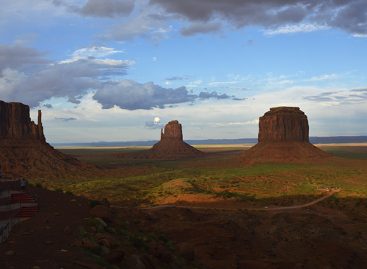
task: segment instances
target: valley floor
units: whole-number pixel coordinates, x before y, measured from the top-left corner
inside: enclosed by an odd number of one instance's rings
[[[0,268],[26,268],[34,265],[43,268],[74,268],[75,264],[69,262],[85,258],[98,261],[100,268],[291,268],[367,268],[367,146],[339,146],[333,145],[321,147],[336,156],[324,161],[302,164],[269,164],[244,165],[239,158],[243,149],[234,147],[204,149],[208,154],[202,158],[164,161],[127,159],[120,156],[128,151],[135,151],[143,149],[62,149],[67,153],[99,167],[95,177],[82,178],[71,175],[66,179],[50,180],[39,178],[31,179],[32,184],[39,187],[33,189],[40,198],[40,212],[38,216],[17,226],[6,244],[0,245]],[[102,232],[117,241],[118,250],[123,249],[124,257],[110,261],[97,241],[98,231],[83,220],[90,218],[88,214],[90,202],[74,195],[86,197],[91,200],[108,200],[114,216],[108,228],[102,228]],[[75,238],[67,233],[69,227],[74,227],[73,233],[77,232],[76,226],[87,227],[78,236],[92,243],[83,252],[73,244]],[[10,250],[14,250],[13,255],[5,255]],[[10,266],[26,264],[25,267]]]

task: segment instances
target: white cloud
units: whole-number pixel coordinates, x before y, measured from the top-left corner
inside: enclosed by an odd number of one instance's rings
[[[352,35],[354,36],[352,37],[361,38],[367,38],[367,34],[360,34],[356,33]]]
[[[104,38],[117,40],[122,41],[130,40],[139,37],[147,37],[153,40],[160,40],[166,37],[168,33],[172,31],[172,26],[166,22],[170,19],[167,15],[159,13],[158,11],[147,8],[144,8],[141,12],[133,16],[126,20],[122,23],[116,25],[104,35]]]
[[[336,74],[322,74],[324,75],[314,76],[309,79],[309,81],[319,81],[334,80],[339,78],[340,77]]]
[[[72,57],[72,58],[77,60],[82,59],[91,58],[89,57],[96,58],[100,58],[124,52],[121,50],[117,50],[113,48],[102,46],[92,46],[90,47],[82,48],[77,50],[73,52]]]
[[[234,97],[223,94],[219,94],[216,92],[201,92],[198,94],[194,94],[189,92],[186,87],[170,88],[165,88],[151,82],[145,83],[140,83],[130,80],[120,80],[114,83],[107,83],[102,88],[98,88],[94,97],[100,103],[107,109],[116,106],[125,109],[134,110],[141,109],[164,108],[170,105],[180,104],[189,102],[193,102],[196,100],[221,99],[230,99]]]
[[[100,57],[107,54],[116,53],[111,49],[103,48],[102,50],[94,49],[82,49],[73,54],[73,58],[57,63],[51,63],[45,60],[37,51],[16,46],[2,46],[0,49],[0,85],[2,86],[0,98],[7,101],[20,101],[35,106],[48,99],[54,97],[66,97],[71,103],[78,103],[81,96],[93,89],[101,88],[104,83],[102,79],[107,79],[111,76],[121,76],[126,74],[126,70],[131,63],[130,61],[104,58],[92,58],[88,55],[94,55]]]
[[[90,0],[82,1],[78,0],[74,1],[66,0],[53,0],[53,5],[64,8],[68,11],[74,13],[84,16],[99,17],[110,17],[110,18],[124,15],[128,15],[134,10],[135,0]]]
[[[270,36],[273,35],[285,34],[300,33],[304,33],[317,31],[326,30],[330,28],[330,27],[323,25],[311,24],[307,24],[301,23],[303,24],[287,25],[281,26],[277,28],[265,30],[265,34]]]
[[[132,65],[136,62],[132,60],[123,60],[107,58],[105,57],[111,56],[122,53],[124,51],[102,46],[93,46],[79,49],[72,53],[70,58],[59,62],[61,64],[72,63],[81,60],[87,60],[96,64],[115,66],[128,65]]]
[[[218,22],[202,23],[203,22],[199,23],[193,23],[181,29],[181,34],[184,36],[191,36],[199,34],[215,32],[217,32],[221,29],[222,25]]]

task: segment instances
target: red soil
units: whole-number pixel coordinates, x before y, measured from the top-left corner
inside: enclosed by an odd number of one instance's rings
[[[29,188],[28,190],[38,201],[40,210],[37,214],[27,221],[17,224],[13,229],[10,236],[6,242],[0,245],[0,269],[12,268],[16,269],[31,268],[36,265],[42,268],[53,269],[68,268],[82,268],[73,263],[76,261],[83,260],[87,260],[84,253],[77,247],[72,245],[78,235],[78,229],[82,224],[84,218],[88,217],[89,208],[87,199],[56,192],[52,192],[38,188]]]
[[[265,143],[259,143],[247,150],[243,152],[242,158],[245,163],[256,163],[275,162],[279,163],[300,162],[298,163],[304,162],[317,161],[331,156],[327,153],[318,148],[310,143],[306,142],[273,142],[269,143],[263,142]]]

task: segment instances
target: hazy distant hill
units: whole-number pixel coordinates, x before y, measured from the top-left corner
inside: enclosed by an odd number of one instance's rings
[[[159,141],[122,141],[106,142],[102,141],[100,142],[76,143],[53,143],[52,145],[56,147],[72,146],[91,147],[106,147],[129,146],[151,146]],[[337,136],[335,137],[310,137],[311,142],[315,144],[320,144],[343,143],[360,143],[367,142],[367,136]],[[257,138],[242,138],[238,139],[218,139],[196,140],[185,140],[190,144],[198,145],[199,144],[209,145],[218,144],[253,144],[257,143]]]

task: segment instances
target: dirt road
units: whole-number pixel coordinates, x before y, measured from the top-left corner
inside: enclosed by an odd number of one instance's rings
[[[323,196],[310,202],[304,204],[289,206],[279,206],[275,207],[271,206],[267,207],[251,208],[252,207],[245,208],[241,208],[219,207],[211,207],[201,206],[179,205],[162,205],[147,207],[141,207],[141,209],[146,210],[153,210],[171,208],[175,208],[198,209],[207,209],[218,210],[235,211],[239,210],[260,211],[277,211],[292,210],[297,209],[306,208],[321,202],[322,201],[330,197],[339,192],[340,192],[340,189],[334,189],[336,190],[331,190],[329,191]],[[126,207],[121,207],[116,205],[112,205],[112,207],[119,208],[128,208]]]

